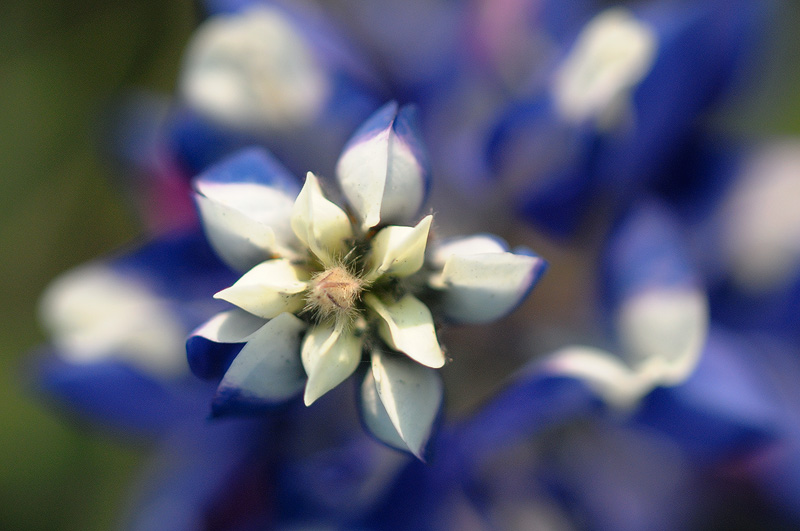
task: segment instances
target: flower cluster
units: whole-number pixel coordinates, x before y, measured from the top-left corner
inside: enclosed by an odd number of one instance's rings
[[[438,314],[449,321],[481,323],[497,320],[519,304],[543,272],[545,261],[534,255],[510,253],[497,238],[484,235],[429,242],[433,215],[426,216],[412,226],[392,224],[413,221],[425,199],[428,175],[412,109],[391,103],[380,109],[355,133],[337,164],[337,180],[350,208],[346,211],[327,199],[316,176],[309,172],[298,194],[292,181],[262,152],[248,151],[209,169],[194,182],[205,230],[218,253],[229,265],[248,271],[235,283],[214,296],[239,307],[216,316],[193,335],[220,343],[245,342],[222,378],[214,405],[215,414],[287,400],[304,388],[304,404],[309,405],[353,374],[367,351],[371,370],[361,376],[361,412],[365,425],[383,441],[421,456],[442,399],[442,385],[435,372],[446,360],[427,301],[434,303]],[[215,350],[190,338],[189,353],[191,365],[208,367]]]
[[[167,202],[138,201],[150,227],[180,227],[179,235],[155,229],[152,243],[63,277],[46,293],[41,310],[57,355],[45,358],[40,373],[42,389],[88,418],[153,436],[171,467],[139,496],[132,527],[152,529],[333,527],[367,529],[524,528],[669,529],[714,525],[735,506],[737,489],[757,489],[768,509],[795,523],[800,499],[800,419],[793,377],[799,375],[796,311],[800,306],[800,224],[791,204],[797,190],[798,146],[790,142],[753,148],[710,134],[702,118],[721,107],[749,66],[767,11],[744,0],[654,1],[601,9],[595,2],[419,0],[401,3],[336,0],[310,5],[264,0],[207,0],[202,21],[187,47],[177,94],[158,114],[150,103],[125,105],[124,137],[138,142],[113,146],[127,170],[148,183],[147,195]],[[525,247],[510,248],[504,238],[545,250],[553,270],[537,290],[538,314],[521,305],[543,274],[547,262]],[[185,195],[193,197],[196,219],[183,211]]]

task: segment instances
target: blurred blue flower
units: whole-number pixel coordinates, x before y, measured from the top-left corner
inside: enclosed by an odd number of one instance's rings
[[[655,181],[696,131],[697,118],[716,106],[738,86],[742,73],[758,52],[758,35],[770,8],[745,2],[732,9],[729,3],[711,1],[694,3],[678,2],[652,2],[629,8],[607,8],[590,21],[572,43],[564,43],[564,55],[552,70],[549,83],[531,96],[510,104],[492,139],[491,158],[497,175],[525,191],[519,202],[523,213],[543,229],[561,237],[575,233],[589,208],[601,201],[624,206]]]
[[[380,104],[380,83],[365,61],[318,12],[307,6],[279,2],[251,1],[247,2],[209,2],[210,15],[196,30],[186,50],[179,86],[178,102],[165,126],[165,135],[180,167],[192,177],[223,156],[251,144],[260,144],[272,151],[295,172],[312,170],[329,174],[347,136]]]
[[[211,424],[205,420],[205,406],[214,388],[190,375],[183,347],[188,331],[216,310],[217,305],[209,301],[206,290],[229,283],[232,275],[216,258],[200,233],[168,234],[118,257],[81,266],[57,278],[44,294],[41,303],[42,322],[51,335],[51,344],[41,350],[37,366],[37,388],[49,401],[73,416],[121,436],[136,436],[153,442],[160,462],[141,484],[127,524],[132,529],[199,529],[235,481],[250,465],[249,459],[266,426],[262,420]]]

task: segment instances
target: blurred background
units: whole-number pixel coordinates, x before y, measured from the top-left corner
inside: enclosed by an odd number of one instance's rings
[[[59,416],[57,410],[38,400],[26,372],[36,346],[45,339],[37,323],[37,298],[45,286],[59,272],[115,249],[136,237],[140,230],[113,179],[112,170],[96,152],[102,111],[123,88],[142,87],[169,94],[173,89],[185,43],[198,17],[190,0],[143,0],[126,4],[95,0],[5,0],[0,45],[0,254],[3,273],[0,277],[2,323],[0,334],[0,529],[109,529],[116,523],[136,465],[148,449],[102,437]],[[786,15],[774,29],[770,57],[762,78],[737,113],[715,117],[718,127],[756,137],[800,134],[800,41],[796,27],[800,20],[800,6],[786,0]]]
[[[112,250],[135,237],[139,229],[96,151],[97,126],[102,109],[123,87],[142,86],[169,93],[174,85],[183,46],[196,20],[191,1],[147,0],[119,3],[96,0],[11,0],[3,3],[3,30],[0,34],[0,247],[2,269],[0,341],[0,529],[110,529],[118,519],[121,501],[136,462],[146,449],[121,445],[68,422],[35,398],[25,372],[33,349],[45,338],[37,323],[37,295],[58,272]]]

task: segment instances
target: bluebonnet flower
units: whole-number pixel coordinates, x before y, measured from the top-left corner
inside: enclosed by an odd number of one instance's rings
[[[165,124],[164,133],[179,164],[192,177],[223,156],[251,144],[265,145],[293,170],[331,173],[332,164],[351,131],[379,106],[380,84],[356,51],[311,7],[277,2],[251,1],[209,3],[209,16],[196,31],[186,50],[179,89],[178,104]]]
[[[58,277],[43,295],[41,304],[42,322],[53,340],[41,351],[37,366],[39,392],[72,415],[117,435],[133,436],[152,443],[161,463],[140,486],[126,523],[130,529],[197,529],[214,511],[227,491],[236,483],[250,464],[250,457],[266,426],[263,420],[211,425],[205,420],[205,405],[214,388],[190,375],[183,346],[187,332],[215,310],[215,304],[207,298],[206,290],[229,283],[231,274],[214,256],[201,234],[168,234],[118,257],[81,266]]]
[[[703,505],[711,495],[696,475],[739,472],[791,506],[796,499],[797,417],[782,388],[762,389],[774,377],[747,347],[761,345],[759,333],[780,328],[787,345],[770,349],[768,358],[794,376],[793,314],[784,289],[796,280],[795,224],[787,217],[761,228],[762,212],[782,210],[760,196],[763,183],[737,190],[723,219],[731,246],[713,261],[697,249],[716,250],[717,219],[702,236],[687,210],[712,211],[689,201],[718,176],[705,165],[682,174],[698,116],[724,95],[747,50],[757,7],[745,4],[658,2],[597,12],[593,2],[472,2],[468,11],[449,1],[404,4],[402,22],[386,25],[387,4],[337,1],[341,19],[376,61],[392,96],[421,102],[423,135],[435,146],[428,162],[412,108],[390,104],[377,111],[345,145],[346,138],[384,96],[363,57],[344,44],[318,12],[267,1],[221,0],[205,2],[209,14],[187,51],[180,91],[181,103],[146,139],[166,143],[165,180],[195,178],[194,194],[208,240],[227,266],[244,274],[239,280],[202,250],[200,260],[175,241],[156,248],[177,258],[171,267],[151,255],[79,274],[78,302],[94,301],[89,315],[53,290],[45,313],[62,356],[44,370],[45,388],[75,408],[117,426],[157,432],[169,471],[147,490],[135,521],[143,529],[239,524],[260,527],[325,526],[359,528],[517,527],[532,520],[566,528],[679,528],[708,522]],[[577,313],[598,305],[601,317],[559,336],[557,348],[541,348],[530,315],[519,316],[496,333],[456,331],[462,343],[479,336],[494,347],[514,345],[496,366],[535,356],[475,414],[441,416],[443,385],[435,368],[459,366],[460,352],[440,346],[439,323],[485,323],[503,316],[519,304],[542,272],[544,261],[489,234],[439,241],[434,233],[453,221],[437,211],[437,228],[422,212],[429,190],[429,163],[458,192],[480,196],[473,210],[457,203],[459,228],[482,222],[525,236],[509,205],[509,191],[539,225],[554,233],[572,234],[588,207],[610,202],[610,229],[598,222],[591,247],[599,247],[597,294],[581,292]],[[775,312],[749,318],[742,286],[766,293]],[[189,368],[206,383],[186,380],[178,353],[179,336],[197,326],[188,342]],[[268,146],[295,171],[311,169],[303,185],[264,150],[249,145]],[[359,420],[380,440],[415,457],[377,445],[357,425]],[[340,383],[357,375],[357,406]],[[777,196],[790,197],[792,179],[776,179]],[[724,325],[746,321],[749,334],[732,334]],[[209,401],[214,418],[257,413],[256,420],[206,418]],[[97,310],[103,294],[112,289],[122,294]],[[792,472],[786,481],[773,481],[784,464]],[[336,187],[315,175],[336,175]],[[213,294],[238,308],[225,310]]]
[[[596,346],[568,346],[554,354],[549,361],[554,370],[579,377],[587,381],[611,402],[621,406],[631,406],[657,386],[669,386],[683,382],[693,371],[704,347],[709,321],[707,296],[688,244],[684,239],[680,221],[663,205],[652,199],[635,206],[618,221],[605,243],[602,282],[605,325],[613,330],[616,340],[611,342],[614,354]],[[601,346],[609,342],[603,339]]]
[[[441,403],[443,389],[434,369],[445,365],[445,355],[438,341],[433,317],[424,299],[435,301],[443,318],[464,323],[489,322],[505,315],[520,303],[544,270],[544,260],[533,255],[512,253],[496,238],[484,235],[428,245],[432,216],[426,216],[414,226],[393,225],[415,219],[425,200],[428,176],[425,153],[417,135],[413,108],[390,103],[379,110],[353,135],[337,164],[337,180],[349,204],[350,214],[326,198],[316,177],[309,172],[301,191],[275,162],[256,152],[246,152],[210,169],[195,181],[198,205],[211,243],[227,264],[247,272],[234,284],[216,295],[240,308],[218,315],[196,332],[199,342],[190,340],[190,358],[197,367],[224,367],[218,348],[209,349],[203,338],[219,343],[247,343],[224,373],[213,408],[217,414],[285,401],[305,387],[304,400],[307,406],[356,372],[364,350],[372,363],[361,384],[362,416],[367,427],[383,441],[421,456]]]
[[[500,121],[492,141],[491,156],[496,174],[511,181],[513,189],[524,189],[521,210],[542,228],[555,235],[573,235],[593,202],[610,203],[615,209],[625,205],[658,179],[696,131],[696,118],[716,106],[735,89],[742,72],[757,51],[756,36],[768,10],[745,2],[733,10],[729,4],[714,1],[689,4],[680,2],[654,2],[629,8],[608,8],[590,21],[572,43],[567,44],[563,58],[553,68],[547,84],[532,95],[510,104],[505,118]],[[529,156],[532,150],[543,155],[542,160]]]

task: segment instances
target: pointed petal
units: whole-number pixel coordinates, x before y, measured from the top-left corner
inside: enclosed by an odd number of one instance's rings
[[[407,355],[412,359],[426,366],[433,368],[441,368],[445,362],[445,357],[439,344],[430,311],[427,306],[409,293],[396,303],[384,304],[374,295],[369,294],[364,297],[364,302],[380,316],[379,331],[380,336],[390,347]]]
[[[207,238],[217,254],[224,262],[237,271],[245,271],[254,265],[270,257],[277,241],[272,227],[256,221],[232,207],[197,194],[195,198]]]
[[[238,343],[247,341],[248,337],[253,333],[259,329],[265,324],[265,320],[250,313],[239,309],[234,309],[217,314],[208,321],[193,331],[192,335],[200,336],[208,340],[220,343]]]
[[[381,223],[404,223],[418,213],[424,202],[429,186],[429,172],[427,156],[419,137],[416,108],[408,106],[401,107],[399,113],[396,102],[390,102],[373,114],[356,132],[346,146],[337,164],[337,178],[344,193],[360,221],[362,231]]]
[[[380,398],[372,371],[367,371],[361,384],[359,399],[360,414],[365,426],[373,436],[390,447],[405,451],[409,450],[408,446],[403,440],[388,414]]]
[[[515,309],[529,293],[546,268],[546,263],[542,258],[505,252],[468,255],[453,254],[446,261],[441,275],[431,280],[431,286],[443,290],[443,312],[448,319],[462,323],[487,323],[503,317]]]
[[[289,221],[298,185],[285,169],[263,150],[246,150],[214,166],[197,178],[194,184],[196,200],[208,239],[219,256],[234,269],[244,271],[275,254],[293,256],[292,248],[297,245]]]
[[[238,308],[225,312],[219,313],[192,332],[186,342],[187,359],[192,373],[203,379],[213,379],[222,377],[227,370],[234,358],[242,348],[248,336],[262,327],[265,323],[264,319],[258,317]]]
[[[284,313],[271,320],[250,336],[248,342],[234,360],[220,383],[213,405],[214,414],[224,414],[238,407],[250,408],[279,402],[289,399],[301,390],[305,381],[305,377],[299,355],[301,333],[306,327],[305,323],[289,313]]]
[[[338,385],[350,376],[356,369],[361,359],[363,340],[349,333],[322,326],[317,326],[308,331],[303,342],[301,355],[303,366],[308,376],[304,399],[306,405],[310,405],[320,397]]]
[[[367,280],[373,280],[383,275],[391,275],[399,277],[408,276],[418,271],[424,262],[426,246],[432,220],[430,215],[422,219],[415,227],[397,226],[390,226],[383,229],[375,236],[372,242],[372,254],[370,258],[370,270],[366,277]]]
[[[267,319],[272,318],[283,312],[296,312],[303,308],[305,301],[303,293],[307,286],[307,272],[303,268],[293,265],[291,261],[284,259],[276,259],[261,263],[242,276],[234,285],[215,294],[215,298],[225,300],[257,316]]]
[[[347,240],[353,237],[352,226],[346,213],[334,203],[325,198],[314,173],[309,172],[304,185],[294,205],[291,216],[291,226],[295,234],[327,267],[337,255],[344,254]]]
[[[388,415],[401,438],[415,456],[422,459],[424,447],[431,435],[434,421],[440,409],[443,396],[443,388],[441,380],[437,372],[404,357],[373,350],[372,355],[372,372],[381,401]]]

